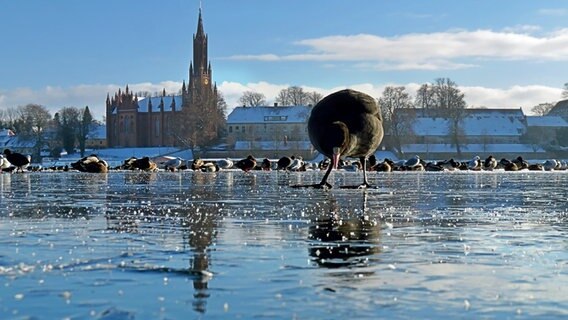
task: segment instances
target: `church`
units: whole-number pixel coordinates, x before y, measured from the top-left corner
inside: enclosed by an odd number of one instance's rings
[[[166,95],[165,90],[160,96],[140,98],[126,86],[125,90],[120,90],[111,97],[107,93],[106,104],[107,141],[109,147],[143,147],[172,146],[188,146],[184,138],[180,136],[176,123],[181,117],[183,111],[189,111],[193,108],[212,105],[210,102],[215,100],[218,94],[216,84],[212,84],[212,72],[211,65],[208,59],[208,38],[204,30],[201,9],[198,18],[197,30],[193,37],[193,59],[190,63],[189,72],[189,83],[183,82],[180,95]]]

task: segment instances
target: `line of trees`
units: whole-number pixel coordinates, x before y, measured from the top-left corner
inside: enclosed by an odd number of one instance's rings
[[[463,134],[462,121],[465,116],[465,111],[466,107],[465,96],[458,88],[456,83],[448,78],[436,78],[433,84],[423,84],[417,91],[416,96],[413,103],[411,97],[406,91],[404,86],[395,87],[391,86],[385,88],[382,95],[378,100],[378,103],[381,108],[384,130],[389,139],[384,142],[387,148],[394,150],[399,154],[402,154],[402,137],[413,136],[408,132],[412,132],[411,127],[416,117],[416,109],[427,109],[432,114],[437,114],[450,120],[448,131],[451,138],[452,146],[455,146],[458,156],[461,155],[461,143],[460,138]]]
[[[82,109],[74,107],[65,107],[58,111],[53,117],[46,107],[36,104],[28,104],[28,105],[0,110],[0,125],[4,128],[14,131],[21,140],[30,142],[33,146],[32,159],[41,160],[41,151],[46,148],[49,149],[51,155],[56,157],[64,150],[70,153],[74,153],[76,148],[79,148],[79,152],[84,156],[87,138],[89,133],[94,129],[93,125],[97,123],[93,118],[88,106]]]
[[[280,91],[275,100],[275,103],[282,106],[289,106],[316,105],[324,96],[316,91],[310,92],[305,91],[302,87],[296,86],[291,86]],[[245,91],[239,99],[239,103],[243,106],[250,107],[266,106],[267,104],[266,96],[264,94],[252,91]]]

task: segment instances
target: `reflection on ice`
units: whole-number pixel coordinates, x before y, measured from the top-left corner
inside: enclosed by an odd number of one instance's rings
[[[311,222],[309,229],[309,238],[311,241],[309,247],[309,254],[321,267],[336,268],[349,266],[366,265],[368,260],[368,256],[379,253],[379,223],[364,213],[352,216],[346,212],[342,212],[336,201],[331,201],[329,213],[317,216]]]

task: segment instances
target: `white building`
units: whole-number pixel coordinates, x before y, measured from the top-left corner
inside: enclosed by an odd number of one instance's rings
[[[408,136],[400,139],[405,142],[402,146],[402,152],[407,155],[417,154],[426,159],[435,159],[460,158],[467,159],[477,155],[484,157],[491,155],[497,158],[512,158],[520,155],[527,158],[547,158],[547,151],[538,143],[533,143],[529,138],[529,121],[536,123],[537,120],[529,120],[521,109],[482,109],[465,109],[465,115],[459,125],[460,131],[458,135],[460,146],[461,156],[457,152],[457,146],[453,144],[450,133],[451,123],[450,119],[442,115],[437,111],[432,111],[419,109],[414,111],[416,116]],[[557,125],[563,126],[563,123],[549,121],[551,131],[558,129]]]
[[[315,157],[315,152],[310,142],[307,130],[307,123],[311,110],[310,106],[270,106],[248,107],[236,107],[228,116],[227,123],[227,142],[229,151],[235,156],[245,156],[249,154],[260,157],[278,158],[284,156],[299,155],[307,159]]]

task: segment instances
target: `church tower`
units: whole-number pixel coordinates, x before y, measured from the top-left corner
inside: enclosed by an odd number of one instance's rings
[[[208,37],[204,31],[201,8],[200,7],[199,12],[197,30],[193,37],[193,59],[190,63],[189,74],[189,81],[188,85],[183,91],[183,101],[184,107],[188,107],[191,105],[202,105],[203,102],[208,101],[213,98],[212,73],[210,62],[208,60]]]

